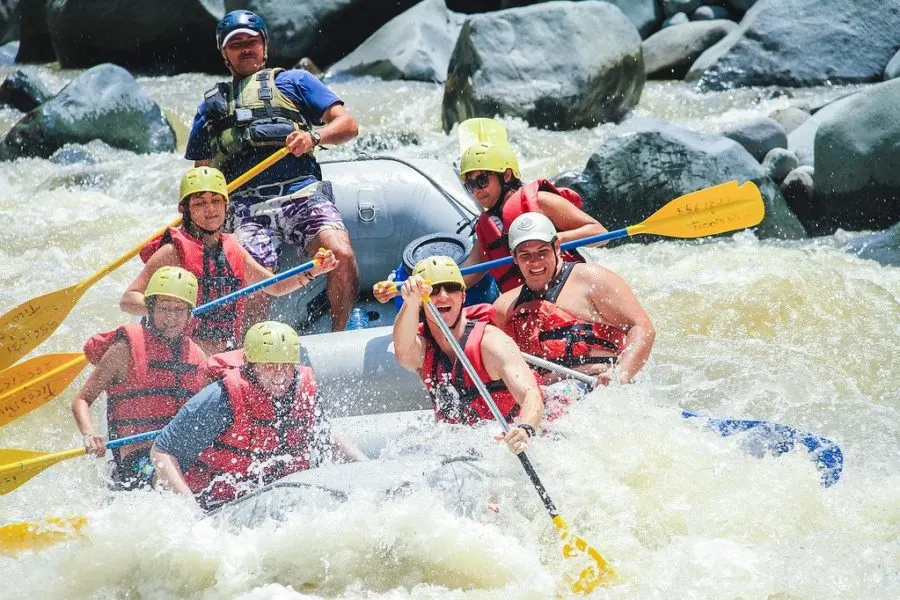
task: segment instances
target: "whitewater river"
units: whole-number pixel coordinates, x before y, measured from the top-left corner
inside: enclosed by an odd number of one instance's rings
[[[557,434],[534,445],[531,458],[566,519],[617,568],[619,581],[595,597],[749,599],[895,598],[900,587],[900,395],[900,270],[850,256],[841,249],[855,233],[798,242],[760,241],[749,231],[725,240],[624,245],[592,256],[627,279],[657,326],[659,338],[642,382],[600,390],[553,425]],[[85,538],[42,552],[0,558],[0,598],[544,598],[556,595],[564,563],[551,524],[517,462],[490,440],[494,426],[460,435],[431,427],[409,435],[442,447],[464,442],[483,450],[500,512],[485,510],[491,491],[475,498],[473,515],[461,517],[425,486],[394,500],[360,494],[343,503],[321,501],[299,506],[286,523],[242,530],[218,527],[172,497],[148,493],[106,498],[100,461],[82,457],[60,463],[0,500],[0,524],[82,514],[89,518]],[[178,154],[137,156],[97,144],[89,147],[100,163],[62,166],[38,158],[0,164],[0,313],[24,300],[80,281],[172,219],[180,174],[188,165]],[[455,159],[455,139],[440,132],[441,88],[424,84],[357,82],[335,86],[361,124],[363,139],[328,155],[339,158],[363,152]],[[717,416],[769,419],[830,438],[842,446],[846,465],[840,483],[825,490],[804,451],[756,460],[739,450],[739,441],[722,438],[678,417],[678,406]],[[708,132],[789,104],[757,90],[701,95],[680,84],[649,84],[637,111]],[[139,268],[134,260],[90,288],[56,333],[34,353],[79,351],[87,336],[128,320],[117,308],[118,297]],[[581,166],[611,127],[567,133],[538,131],[516,121],[506,122],[527,179]],[[0,446],[59,451],[81,444],[68,407],[84,373],[62,397],[0,429]],[[140,80],[157,101],[187,127],[200,95],[214,80],[204,75]],[[830,88],[795,92],[815,104],[847,91]],[[40,68],[40,77],[56,91],[74,75]],[[22,115],[0,108],[0,133]]]

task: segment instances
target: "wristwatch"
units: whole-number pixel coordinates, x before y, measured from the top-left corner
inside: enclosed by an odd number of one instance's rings
[[[522,429],[525,431],[529,438],[534,438],[536,433],[534,428],[530,425],[526,423],[518,423],[517,427]]]
[[[319,132],[314,130],[309,132],[313,141],[313,147],[320,146],[321,144],[321,136]]]

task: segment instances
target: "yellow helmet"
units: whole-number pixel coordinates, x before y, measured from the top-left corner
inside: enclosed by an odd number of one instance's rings
[[[413,275],[418,275],[429,282],[433,285],[444,283],[456,283],[462,286],[463,291],[466,289],[465,281],[456,262],[451,258],[447,256],[434,256],[424,259],[418,262],[413,269]]]
[[[300,338],[294,329],[283,323],[272,321],[265,321],[253,325],[246,333],[244,339],[244,358],[249,363],[269,363],[294,364],[300,362]]]
[[[187,171],[181,180],[180,189],[180,198],[179,203],[183,201],[193,194],[199,192],[211,192],[221,194],[228,203],[229,198],[226,180],[222,172],[217,169],[212,167],[205,166],[193,168]]]
[[[469,146],[462,154],[460,164],[460,177],[464,182],[466,174],[473,171],[480,170],[502,173],[507,169],[511,169],[516,179],[521,179],[518,161],[511,147],[507,144],[488,144],[480,143]]]
[[[197,306],[198,284],[196,277],[188,271],[180,267],[170,266],[163,266],[153,273],[144,292],[144,297],[149,298],[153,296],[166,296],[178,299],[187,303],[193,308]]]

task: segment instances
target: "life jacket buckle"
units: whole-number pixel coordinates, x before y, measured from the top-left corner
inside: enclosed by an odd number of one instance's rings
[[[251,122],[253,119],[253,113],[252,109],[248,108],[236,108],[234,112],[234,116],[236,124],[245,124]]]

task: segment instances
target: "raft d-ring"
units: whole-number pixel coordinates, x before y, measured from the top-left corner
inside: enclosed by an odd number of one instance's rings
[[[370,222],[374,221],[376,216],[376,212],[375,205],[370,202],[361,202],[358,206],[358,215],[360,220],[364,222]]]

